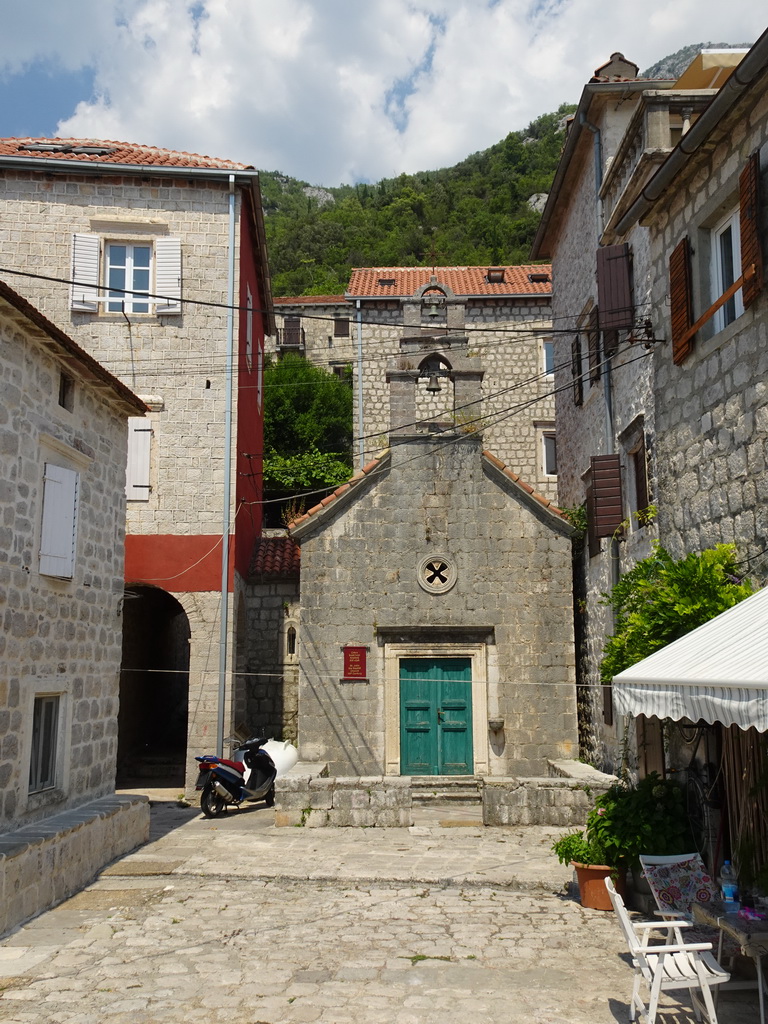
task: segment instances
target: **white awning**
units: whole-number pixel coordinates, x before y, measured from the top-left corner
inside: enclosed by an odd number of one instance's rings
[[[616,710],[621,714],[655,716],[677,720],[684,718],[747,728],[753,727],[762,732],[768,731],[768,588],[765,588],[679,639],[613,677],[613,697]]]

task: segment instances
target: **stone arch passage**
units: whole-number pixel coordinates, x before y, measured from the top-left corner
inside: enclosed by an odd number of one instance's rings
[[[118,726],[117,788],[137,786],[152,787],[184,786],[187,750],[190,624],[186,613],[176,598],[159,588],[134,585],[126,588],[123,615],[123,639]]]

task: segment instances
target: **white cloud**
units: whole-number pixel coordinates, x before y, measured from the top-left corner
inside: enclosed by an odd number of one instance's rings
[[[8,74],[41,57],[68,69],[94,67],[97,97],[84,99],[59,126],[59,133],[138,141],[237,159],[268,169],[277,169],[320,185],[448,166],[566,101],[576,101],[592,70],[619,49],[643,68],[684,45],[704,40],[737,42],[756,39],[764,28],[754,0],[675,0],[649,0],[642,6],[585,0],[291,0],[73,0],[36,0],[25,5],[13,4],[5,17],[0,66]]]

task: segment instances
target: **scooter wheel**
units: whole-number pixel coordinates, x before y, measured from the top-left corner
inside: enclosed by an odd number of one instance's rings
[[[226,802],[216,791],[212,784],[206,784],[201,794],[200,802],[201,810],[204,816],[208,818],[216,818],[226,813]]]
[[[275,789],[274,784],[267,793],[265,797],[265,805],[268,807],[273,807],[275,803]]]

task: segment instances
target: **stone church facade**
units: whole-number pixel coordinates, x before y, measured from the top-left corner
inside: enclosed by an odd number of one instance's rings
[[[432,400],[463,408],[480,401],[483,373],[479,358],[469,355],[466,335],[406,335],[387,367],[391,426],[388,449],[294,524],[289,537],[301,548],[301,599],[299,634],[298,735],[302,760],[327,764],[331,775],[533,775],[546,773],[548,759],[575,757],[577,748],[571,585],[571,527],[557,509],[482,445],[482,430],[439,413],[423,416]]]

